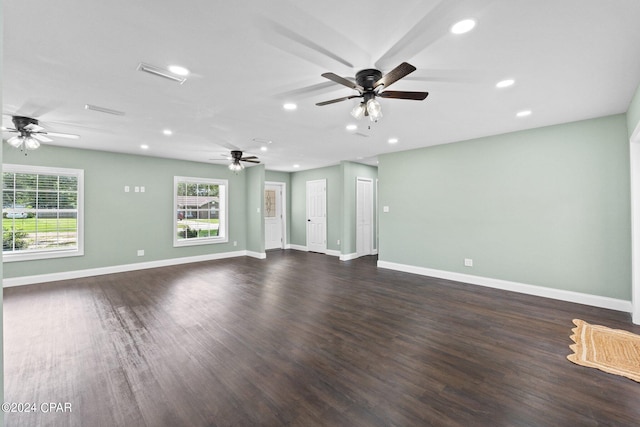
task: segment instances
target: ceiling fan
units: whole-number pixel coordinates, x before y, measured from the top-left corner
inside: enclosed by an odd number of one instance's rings
[[[12,116],[12,122],[16,128],[2,128],[3,131],[14,133],[18,133],[18,135],[13,136],[6,141],[12,147],[29,150],[35,150],[40,146],[40,142],[53,142],[48,136],[75,139],[79,139],[79,135],[69,134],[63,133],[49,132],[39,125],[39,121],[33,118],[22,116]]]
[[[229,169],[234,172],[239,172],[244,169],[244,165],[240,162],[256,163],[256,164],[260,163],[257,156],[253,156],[243,157],[243,152],[239,150],[232,150],[230,153],[230,160],[232,161],[229,165]]]
[[[322,102],[316,103],[317,106],[322,106],[343,101],[354,98],[363,98],[363,101],[353,109],[351,113],[355,118],[359,119],[367,115],[372,121],[376,121],[382,117],[382,111],[379,103],[375,97],[415,100],[423,100],[428,96],[428,92],[400,91],[392,91],[386,90],[390,85],[406,76],[417,69],[410,64],[404,62],[384,75],[378,69],[365,69],[358,72],[355,77],[355,83],[347,79],[330,72],[323,73],[322,76],[337,83],[358,91],[358,95],[352,95]]]

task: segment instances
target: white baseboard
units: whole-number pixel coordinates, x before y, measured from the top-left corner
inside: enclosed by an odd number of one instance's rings
[[[625,312],[632,312],[632,305],[631,301],[623,300],[571,291],[556,289],[485,277],[439,270],[378,260],[377,267],[426,276],[434,277],[493,288],[565,301]]]
[[[336,250],[331,250],[327,249],[325,253],[327,255],[338,257],[341,257],[340,251]]]
[[[259,259],[266,259],[266,254],[265,252],[261,253],[250,251],[246,251],[246,256],[247,256]]]
[[[306,246],[291,244],[290,243],[289,247],[294,250],[303,251],[307,252],[308,250]]]
[[[171,259],[104,267],[80,270],[19,277],[3,279],[3,287],[10,287],[65,280],[109,274],[139,270],[191,263],[214,260],[244,256],[252,256],[246,251],[229,252]]]
[[[340,260],[342,261],[346,261],[358,258],[358,257],[357,253],[352,253],[350,254],[341,254],[340,256]]]

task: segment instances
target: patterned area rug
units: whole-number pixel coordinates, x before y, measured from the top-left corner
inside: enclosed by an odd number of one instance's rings
[[[572,322],[577,326],[572,329],[573,334],[570,338],[576,343],[569,346],[575,352],[567,356],[570,361],[579,365],[596,368],[606,372],[627,377],[640,383],[640,336],[626,331],[613,329],[597,325],[593,325],[575,318]]]

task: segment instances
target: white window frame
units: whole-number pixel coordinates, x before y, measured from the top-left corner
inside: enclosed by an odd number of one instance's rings
[[[228,234],[228,201],[229,187],[228,180],[207,178],[194,177],[174,176],[173,199],[173,207],[172,212],[173,222],[173,247],[180,247],[211,244],[225,243],[229,241]],[[218,236],[210,237],[201,237],[189,239],[178,239],[177,230],[179,224],[176,212],[178,204],[177,197],[179,183],[185,183],[195,184],[212,184],[220,186],[219,196],[219,221]]]
[[[80,256],[84,256],[84,170],[80,169],[75,169],[37,166],[10,164],[3,164],[2,172],[25,174],[52,175],[59,175],[72,176],[77,177],[77,246],[72,249],[61,248],[27,250],[15,252],[3,252],[3,262],[11,262]]]

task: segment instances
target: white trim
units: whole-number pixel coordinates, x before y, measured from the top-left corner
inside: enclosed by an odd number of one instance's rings
[[[378,255],[378,249],[376,248],[377,249],[373,249],[372,255]]]
[[[281,201],[282,229],[282,249],[287,249],[287,220],[287,193],[286,182],[269,181],[265,181],[264,185],[280,186],[281,194]]]
[[[340,260],[342,261],[346,261],[358,258],[360,256],[356,253],[352,253],[350,254],[341,254],[340,256]],[[362,256],[364,256],[363,254]]]
[[[377,266],[382,268],[450,280],[504,290],[554,299],[593,306],[603,308],[625,312],[631,312],[632,306],[630,301],[623,300],[606,297],[538,286],[503,280],[427,268],[401,264],[384,261],[378,261]]]
[[[173,199],[173,247],[182,247],[211,244],[226,243],[229,241],[228,234],[228,203],[229,185],[228,180],[224,179],[200,178],[196,177],[174,176]],[[218,236],[213,237],[186,239],[178,239],[176,230],[178,225],[177,210],[177,190],[180,182],[193,183],[213,184],[219,186],[219,207],[218,216],[219,220],[218,225]]]
[[[326,256],[327,255],[338,257],[341,257],[340,251],[336,250],[333,250],[327,249],[325,252]]]
[[[259,259],[266,259],[266,254],[267,253],[263,252],[262,253],[250,251],[246,251],[246,256]]]
[[[306,239],[307,247],[310,246],[309,228],[311,223],[310,214],[309,209],[310,211],[309,188],[310,184],[315,184],[322,183],[323,194],[322,205],[323,213],[322,222],[323,242],[322,246],[317,245],[320,250],[316,252],[326,253],[327,249],[327,226],[328,228],[327,219],[327,211],[328,207],[327,192],[327,179],[318,179],[316,180],[312,180],[306,181],[306,191],[305,195],[306,203],[306,216],[307,220],[306,227]]]
[[[630,139],[630,156],[631,220],[632,231],[631,232],[631,257],[632,279],[631,285],[632,301],[632,322],[636,324],[640,324],[640,122],[636,127]]]
[[[295,250],[308,252],[308,250],[307,246],[293,244],[289,244],[289,248]]]
[[[77,178],[77,206],[76,213],[77,243],[75,248],[71,249],[51,249],[27,250],[3,253],[2,256],[2,262],[15,262],[69,257],[84,256],[84,169],[76,169],[66,168],[11,164],[2,164],[2,172],[29,174],[60,176],[69,176]],[[61,209],[57,212],[65,211]],[[69,209],[68,211],[73,211],[73,209]]]
[[[187,257],[121,265],[96,268],[37,275],[8,278],[3,279],[3,288],[64,280],[96,276],[124,272],[154,268],[183,264],[215,260],[243,256],[249,256],[248,251],[223,252],[221,253]]]
[[[374,211],[375,207],[374,204],[375,196],[373,184],[373,178],[359,177],[359,175],[356,179],[356,221],[355,225],[356,231],[356,252],[358,252],[358,211],[360,207],[358,202],[359,198],[358,197],[359,190],[358,183],[359,181],[366,182],[370,183],[369,191],[371,198],[371,208],[369,212],[365,212],[368,214],[370,221],[370,245],[368,248],[364,248],[364,252],[358,254],[358,256],[363,256],[372,255],[374,248],[375,244],[374,239],[375,232],[374,231],[375,226],[374,217]]]

